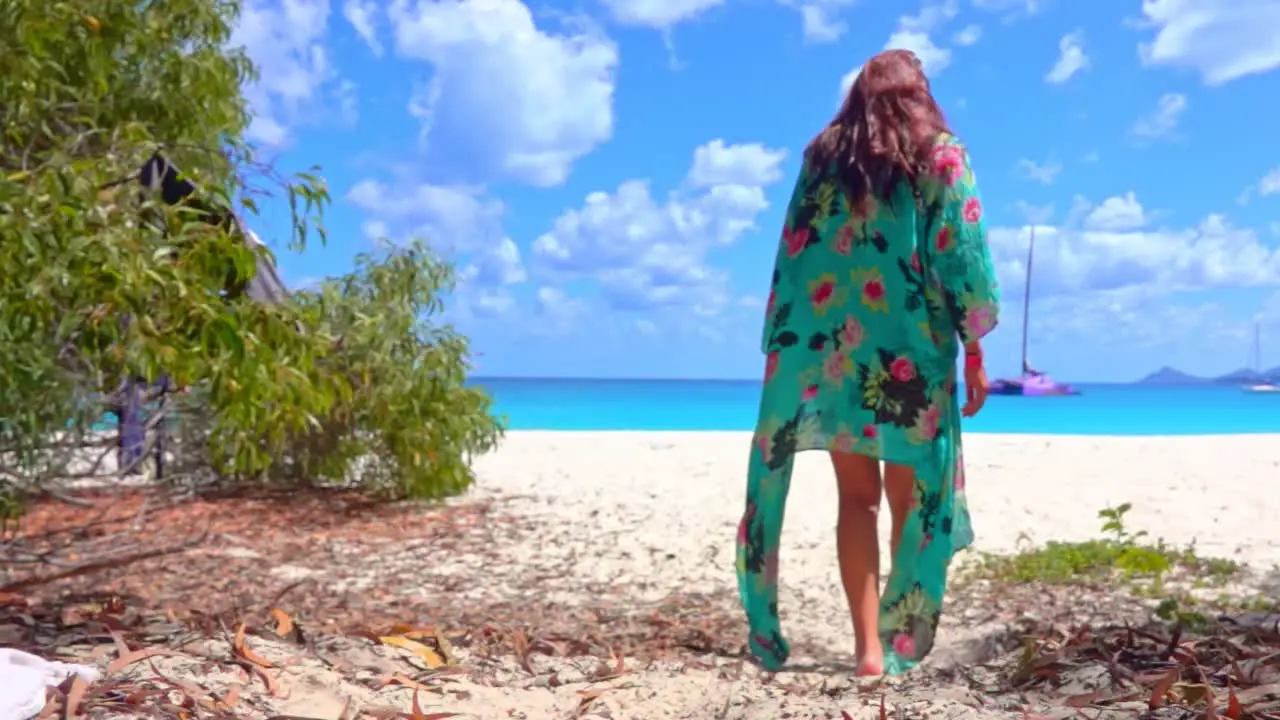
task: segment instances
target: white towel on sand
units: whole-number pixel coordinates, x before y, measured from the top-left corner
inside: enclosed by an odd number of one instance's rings
[[[27,720],[37,715],[44,707],[47,687],[56,686],[76,674],[91,684],[101,678],[100,674],[95,668],[84,665],[50,661],[35,655],[9,648],[0,648],[0,720]]]

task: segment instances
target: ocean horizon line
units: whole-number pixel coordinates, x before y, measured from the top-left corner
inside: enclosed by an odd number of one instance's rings
[[[760,378],[749,377],[739,378],[664,377],[556,376],[489,375],[471,375],[468,380],[474,382],[493,380],[506,382],[515,381],[538,382],[546,381],[567,382],[658,382],[681,383],[730,383],[761,382]],[[1115,386],[1144,385],[1140,380],[1120,381],[1066,380],[1070,383],[1088,386]],[[1184,387],[1184,385],[1174,383],[1160,386],[1169,388]]]

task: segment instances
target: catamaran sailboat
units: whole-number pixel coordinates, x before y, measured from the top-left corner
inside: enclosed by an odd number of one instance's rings
[[[1028,362],[1028,338],[1035,228],[1033,224],[1030,231],[1030,239],[1028,252],[1024,298],[1024,311],[1021,348],[1022,370],[1021,377],[1014,379],[998,379],[992,383],[989,392],[995,395],[1030,396],[1055,396],[1078,395],[1079,391],[1070,385],[1053,380],[1046,373],[1033,369]]]
[[[1258,382],[1251,383],[1244,386],[1243,391],[1251,393],[1280,393],[1280,385],[1261,378]],[[1255,326],[1255,337],[1253,351],[1253,365],[1255,372],[1261,374],[1260,326]]]

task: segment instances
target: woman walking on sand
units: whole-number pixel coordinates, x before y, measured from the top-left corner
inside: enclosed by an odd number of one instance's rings
[[[932,648],[952,555],[973,541],[965,498],[956,374],[957,354],[964,348],[966,416],[973,416],[985,402],[987,384],[980,341],[997,322],[998,290],[985,235],[981,205],[965,148],[949,131],[918,60],[910,51],[894,50],[878,54],[865,65],[834,120],[809,144],[787,213],[773,274],[762,339],[766,361],[761,407],[751,453],[746,502],[737,542],[739,592],[750,626],[749,649],[767,670],[783,666],[790,650],[781,633],[777,604],[780,535],[795,452],[821,449],[831,454],[839,495],[837,546],[841,578],[852,615],[858,675],[896,674],[914,667]],[[881,497],[880,461],[885,462],[883,485],[892,517],[892,570],[880,595],[877,514]]]

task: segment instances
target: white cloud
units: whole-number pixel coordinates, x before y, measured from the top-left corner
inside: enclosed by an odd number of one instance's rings
[[[933,77],[941,73],[951,62],[952,53],[951,49],[938,47],[926,32],[911,30],[898,30],[892,34],[886,44],[884,49],[901,49],[908,50],[915,54],[920,60],[926,75]]]
[[[1052,184],[1063,169],[1062,164],[1055,162],[1039,163],[1026,158],[1018,159],[1017,167],[1020,175],[1025,179],[1048,185]]]
[[[543,286],[538,288],[534,297],[535,311],[538,321],[529,328],[534,334],[558,336],[570,334],[580,330],[580,320],[587,309],[586,303],[581,299],[573,296],[561,288],[552,286]]]
[[[1077,73],[1090,67],[1090,61],[1084,50],[1083,41],[1083,32],[1078,30],[1062,37],[1059,42],[1059,55],[1054,65],[1045,77],[1046,82],[1053,84],[1060,84],[1065,82]]]
[[[1269,171],[1258,183],[1258,194],[1262,196],[1267,196],[1280,194],[1280,166]]]
[[[464,267],[459,273],[460,280],[467,282],[477,282],[486,287],[498,287],[514,285],[525,282],[527,275],[519,247],[510,237],[503,237],[500,241]]]
[[[1194,227],[1146,229],[1135,227],[1136,218],[1128,217],[1128,229],[1107,230],[1095,225],[1078,225],[1069,219],[1060,226],[1036,226],[1035,295],[1064,295],[1121,290],[1159,295],[1182,291],[1222,288],[1269,287],[1280,285],[1280,249],[1264,243],[1254,230],[1232,226],[1222,215],[1210,214]],[[1007,293],[1020,293],[1023,284],[1027,238],[1026,228],[992,228],[989,237],[996,265]],[[1121,228],[1126,223],[1119,213],[1111,219]],[[1128,203],[1127,196],[1117,202]]]
[[[1138,137],[1146,139],[1167,139],[1175,137],[1178,124],[1181,117],[1187,108],[1188,102],[1184,95],[1176,93],[1166,93],[1159,98],[1156,109],[1153,113],[1138,120],[1131,129],[1132,134]]]
[[[942,72],[951,62],[952,53],[951,49],[939,47],[930,37],[931,33],[958,13],[958,3],[954,0],[945,0],[939,3],[926,3],[918,14],[899,17],[898,27],[885,44],[884,49],[904,49],[913,52],[920,60],[926,74],[932,77]]]
[[[1029,16],[1038,13],[1043,7],[1047,0],[972,0],[973,6],[978,9],[990,12],[1009,13],[1014,17],[1021,15]]]
[[[778,181],[781,177],[780,164],[786,155],[786,150],[772,150],[759,143],[752,143],[727,146],[722,139],[716,139],[695,149],[693,165],[686,180],[692,188],[703,188],[721,185],[766,186]]]
[[[977,43],[981,39],[982,33],[982,28],[976,24],[970,24],[953,35],[953,41],[956,45],[963,46],[971,46]]]
[[[411,112],[424,120],[428,164],[475,181],[497,174],[537,186],[555,186],[566,181],[573,163],[612,136],[613,100],[618,53],[615,43],[584,21],[566,21],[564,32],[554,33],[537,27],[529,9],[518,0],[468,0],[464,2],[437,2],[433,0],[392,0],[387,13],[393,27],[398,55],[431,62],[434,72],[430,85],[411,102]]]
[[[1144,64],[1187,68],[1198,72],[1206,84],[1219,85],[1248,75],[1268,72],[1280,67],[1280,33],[1275,32],[1280,25],[1280,3],[1266,0],[1142,0],[1142,10],[1148,26],[1156,30],[1155,38],[1139,46],[1139,54]]]
[[[840,13],[847,7],[853,4],[855,0],[779,0],[780,4],[796,9],[800,13],[802,22],[802,34],[805,41],[812,43],[829,43],[838,40],[848,30],[848,25],[840,17]]]
[[[346,199],[370,215],[373,220],[364,227],[371,240],[380,237],[402,238],[415,235],[444,250],[470,252],[490,246],[502,237],[501,220],[504,209],[502,203],[488,196],[482,186],[443,186],[428,184],[406,185],[385,183],[372,179],[358,181],[346,195]]]
[[[1014,207],[1019,214],[1023,216],[1027,224],[1038,226],[1047,224],[1053,216],[1054,209],[1054,205],[1033,205],[1024,201],[1020,200],[1014,203]]]
[[[594,278],[615,309],[640,309],[679,303],[702,315],[716,315],[729,301],[727,273],[706,263],[708,250],[731,244],[755,226],[756,217],[769,206],[762,185],[777,181],[784,153],[752,144],[727,146],[714,140],[695,150],[694,162],[683,188],[670,194],[663,203],[654,198],[646,181],[633,180],[622,183],[615,192],[590,192],[581,208],[567,211],[555,220],[550,231],[537,238],[533,245],[533,270],[558,284],[580,278]]]
[[[711,9],[723,5],[724,0],[601,0],[602,4],[609,9],[614,20],[621,24],[647,27],[663,30],[668,29],[679,23],[693,19]]]
[[[244,89],[254,115],[247,133],[250,139],[270,146],[287,144],[291,127],[304,118],[319,95],[323,85],[336,77],[323,42],[328,24],[329,0],[251,0],[244,4],[230,40],[232,46],[243,46],[259,68],[259,78]]]
[[[375,55],[379,57],[383,54],[384,50],[377,36],[376,24],[379,10],[376,0],[344,0],[343,7],[343,14],[352,27]]]
[[[1108,231],[1122,231],[1135,230],[1147,225],[1148,219],[1134,192],[1130,191],[1124,195],[1109,197],[1091,211],[1084,221],[1084,226],[1087,230]]]

